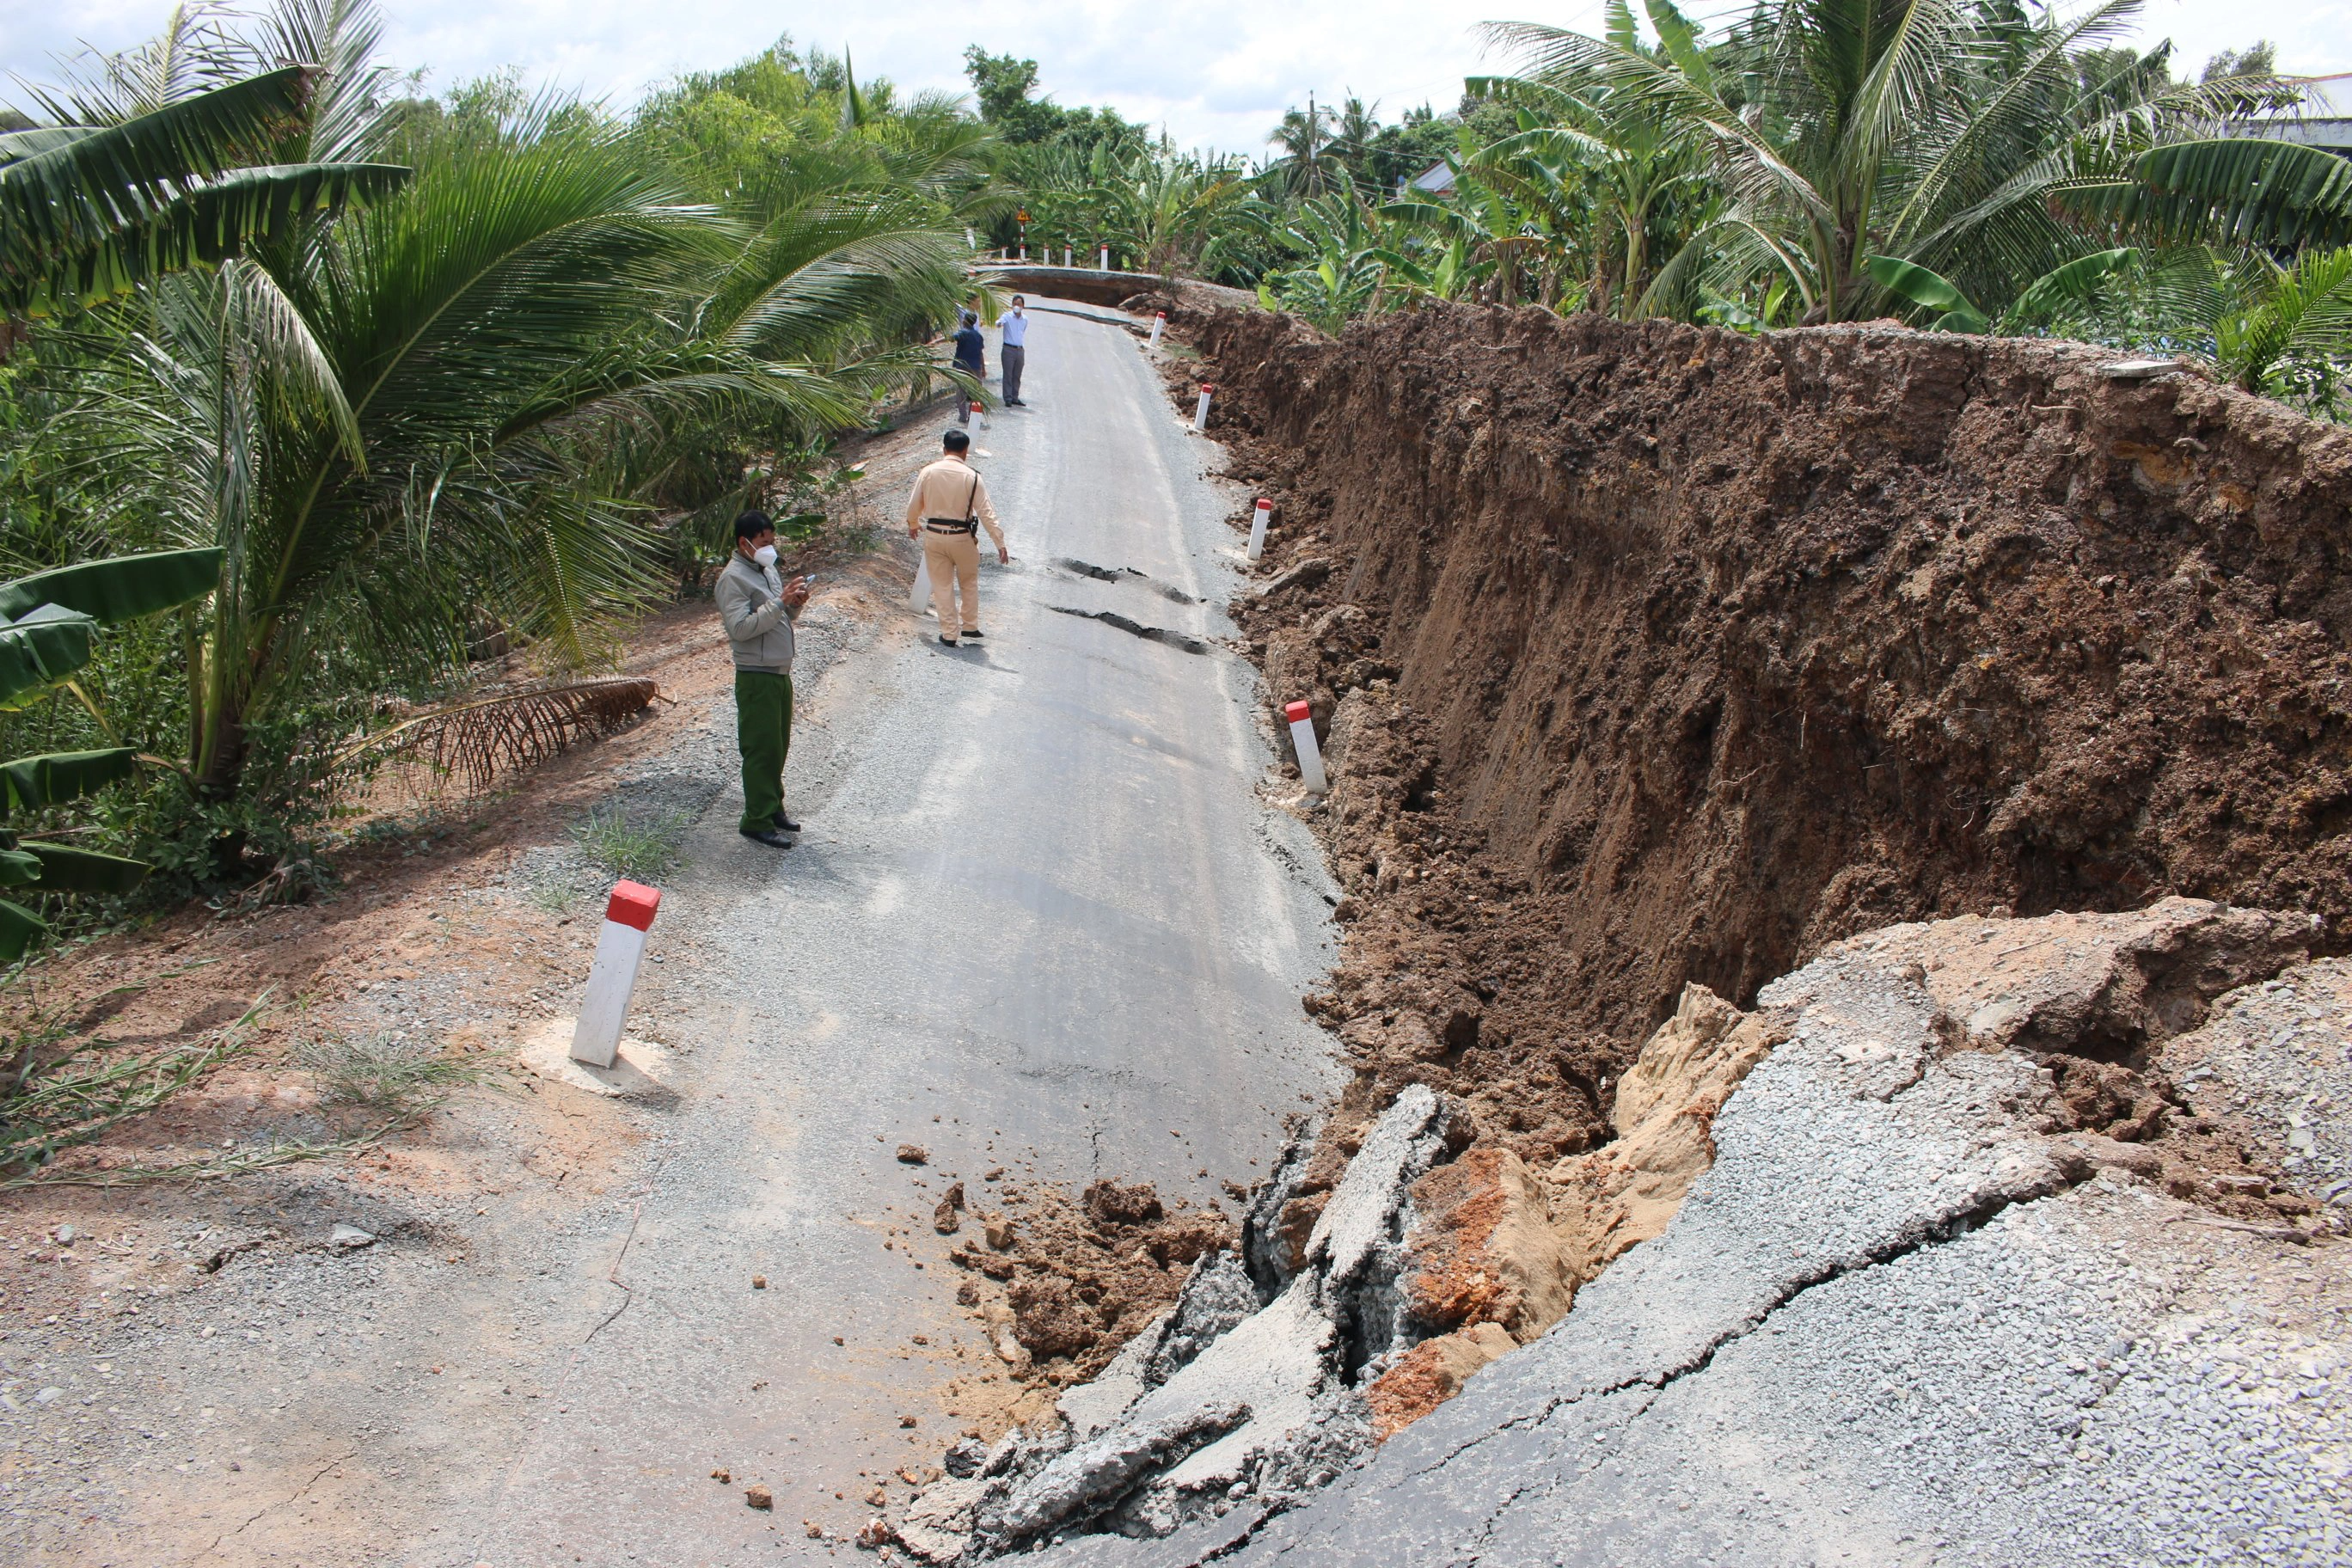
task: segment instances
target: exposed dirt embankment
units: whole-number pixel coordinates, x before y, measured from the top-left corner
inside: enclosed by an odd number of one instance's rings
[[[1348,1124],[1411,1079],[1472,1098],[1485,1133],[1538,1161],[1606,1137],[1612,1079],[1692,982],[1741,1005],[1830,941],[1879,925],[1969,911],[2127,910],[2175,892],[2326,916],[2319,949],[2341,952],[2352,900],[2352,775],[2346,686],[2352,626],[2352,436],[2182,374],[2138,384],[2106,380],[2099,350],[1874,329],[1744,337],[1709,330],[1447,307],[1356,326],[1336,344],[1274,315],[1181,303],[1171,321],[1209,359],[1220,435],[1279,509],[1258,595],[1235,607],[1277,702],[1308,694],[1339,758],[1328,826],[1356,928],[1322,1012],[1368,1071]],[[2084,1054],[2131,1064],[2140,1042],[2117,1038]]]

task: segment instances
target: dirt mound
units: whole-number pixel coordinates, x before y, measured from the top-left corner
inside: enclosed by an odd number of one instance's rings
[[[1092,1184],[1077,1200],[1052,1184],[1009,1185],[1001,1193],[1002,1209],[984,1204],[948,1259],[969,1273],[957,1299],[988,1322],[1000,1354],[1024,1382],[1058,1385],[1090,1377],[1129,1339],[1172,1304],[1192,1264],[1203,1254],[1232,1244],[1235,1228],[1219,1208],[1166,1205],[1150,1183],[1129,1184],[1105,1180]]]
[[[2347,722],[2352,436],[2183,374],[2139,384],[2106,379],[2096,350],[1870,328],[1744,336],[1682,326],[1444,307],[1358,325],[1334,343],[1273,314],[1181,305],[1171,315],[1219,384],[1219,433],[1277,505],[1259,593],[1235,607],[1274,703],[1306,697],[1325,728],[1338,781],[1324,819],[1354,928],[1328,994],[1308,999],[1384,1096],[1412,1079],[1472,1099],[1483,1130],[1540,1167],[1607,1135],[1614,1076],[1693,982],[1738,1005],[1831,941],[1874,926],[1971,911],[2117,910],[2175,892],[2325,916],[2316,948],[2339,952],[2352,900],[2352,756]]]

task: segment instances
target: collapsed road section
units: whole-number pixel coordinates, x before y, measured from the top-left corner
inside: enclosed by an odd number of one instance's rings
[[[1344,959],[1307,1005],[1349,1052],[1357,1079],[1253,1194],[1239,1241],[1197,1260],[1174,1306],[1045,1421],[950,1455],[946,1479],[872,1532],[940,1562],[1044,1547],[1100,1562],[2330,1562],[2345,1555],[2352,1185],[2352,996],[2344,992],[2351,598],[2338,542],[2352,497],[2352,440],[2192,376],[2117,380],[2096,350],[1874,331],[1769,336],[1445,308],[1352,327],[1345,342],[1190,289],[1159,303],[1209,360],[1164,363],[1176,415],[1213,378],[1223,440],[1279,520],[1234,616],[1265,674],[1266,714],[1306,701],[1334,773],[1328,801],[1296,796],[1346,889]]]

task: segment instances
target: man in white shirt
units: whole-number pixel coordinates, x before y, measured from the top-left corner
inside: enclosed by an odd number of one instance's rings
[[[1025,299],[1016,294],[1012,300],[1010,310],[1001,321],[1002,340],[1000,353],[1003,401],[1006,405],[1025,406],[1020,395],[1023,374],[1025,364]]]

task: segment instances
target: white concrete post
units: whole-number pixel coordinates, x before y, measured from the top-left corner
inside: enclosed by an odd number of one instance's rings
[[[1024,264],[1027,260],[1025,242],[1019,247],[1019,258]]]
[[[1110,252],[1108,244],[1101,246],[1099,253],[1099,269],[1107,271],[1110,269]]]
[[[919,554],[918,571],[909,596],[909,608],[919,614],[930,608],[932,594],[931,583],[929,575],[927,554]]]
[[[990,426],[982,402],[977,398],[971,402],[970,410],[972,417],[978,428],[983,431],[987,430]]]
[[[964,234],[967,248],[971,250],[977,250],[977,245],[976,237],[972,228],[967,226],[964,230]]]
[[[1063,248],[1063,265],[1066,269],[1074,266],[1072,247],[1066,245]]]
[[[1213,384],[1202,384],[1201,389],[1192,427],[1195,433],[1203,432],[1214,388]]]
[[[624,879],[611,894],[569,1056],[573,1059],[598,1068],[609,1068],[616,1057],[646,942],[661,896],[657,889]]]
[[[1259,560],[1262,556],[1269,527],[1273,503],[1267,499],[1260,498],[1255,502],[1247,548],[1247,559],[1254,562]]]
[[[1304,701],[1294,701],[1286,705],[1286,711],[1302,778],[1309,793],[1319,795],[1328,793],[1328,785],[1314,730],[1309,705]]]
[[[1149,346],[1156,347],[1160,341],[1166,323],[1166,311],[1157,311],[1150,332]]]

